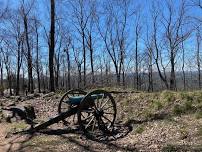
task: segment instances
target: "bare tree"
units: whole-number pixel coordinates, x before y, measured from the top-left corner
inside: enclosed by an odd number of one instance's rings
[[[3,53],[4,62],[7,74],[7,80],[8,86],[10,93],[10,95],[13,95],[12,86],[12,79],[11,64],[11,57],[10,59],[11,54],[10,56],[9,46],[7,46],[7,50],[5,51],[4,52],[2,47],[1,50],[2,54]]]
[[[50,91],[55,91],[55,87],[54,74],[54,61],[53,63],[55,48],[55,0],[50,0],[51,10],[51,15],[50,13],[51,18],[50,33],[50,39],[49,54],[49,70],[50,80],[49,78],[50,86]]]
[[[39,24],[39,22],[36,18],[35,16],[34,20],[34,24],[36,39],[36,70],[37,76],[38,90],[40,94],[41,90],[41,86],[40,71],[40,61],[39,54],[40,56],[39,51],[39,34],[38,30],[40,22]]]
[[[175,66],[177,53],[179,49],[179,45],[188,38],[191,32],[190,30],[183,30],[183,32],[180,32],[180,31],[184,26],[186,23],[187,18],[186,13],[186,4],[184,0],[182,0],[180,5],[179,10],[176,15],[176,20],[174,17],[174,6],[171,2],[167,2],[167,7],[169,12],[167,18],[166,15],[163,15],[164,20],[163,24],[165,28],[166,36],[166,43],[167,41],[169,51],[171,68],[170,75],[170,88],[171,90],[175,90],[176,89],[175,70]]]
[[[81,86],[82,80],[81,76],[83,75],[80,73],[82,73],[81,69],[82,71],[81,67],[83,62],[83,57],[81,57],[79,48],[75,48],[75,46],[73,42],[72,43],[72,48],[74,56],[74,59],[77,66],[78,75],[77,86],[79,89]]]
[[[135,26],[135,69],[134,82],[134,86],[136,86],[136,89],[139,90],[139,67],[138,52],[138,48],[139,50],[138,45],[140,37],[141,30],[142,28],[140,24],[140,17],[138,14],[137,19]],[[135,81],[136,79],[136,83]]]
[[[172,2],[173,1],[166,1],[166,8],[168,11],[167,13],[163,12],[162,13],[158,11],[155,8],[153,11],[153,23],[154,37],[154,41],[156,53],[156,57],[155,59],[159,75],[161,79],[164,83],[167,89],[175,90],[176,88],[175,67],[176,61],[176,57],[179,51],[179,48],[182,42],[186,40],[189,36],[191,32],[191,30],[185,29],[185,28],[187,24],[186,5],[184,0],[181,0],[179,8],[175,8]],[[169,54],[168,60],[170,65],[170,71],[169,84],[167,77],[165,67],[163,62],[161,48],[167,49]],[[160,16],[160,14],[162,14],[162,18],[161,20],[163,32],[163,40],[165,41],[163,45],[158,44],[157,32],[158,28],[156,27],[161,26],[159,23],[158,25],[158,20]],[[163,74],[160,68],[159,61],[160,59],[160,63],[163,68]]]
[[[3,89],[4,91],[3,77],[3,68],[4,70],[3,63],[3,56],[1,52],[0,57],[0,72],[1,76],[0,79],[1,84],[0,82],[1,92],[0,90],[2,96],[3,94],[4,96]]]
[[[106,15],[104,19],[105,23],[104,25],[106,29],[102,29],[101,26],[104,26],[99,23],[103,21],[99,21],[101,17],[97,16],[97,26],[104,43],[106,50],[110,57],[114,66],[116,75],[116,80],[118,85],[120,85],[121,79],[121,71],[122,73],[123,79],[123,83],[125,83],[125,79],[123,71],[124,67],[125,52],[126,46],[126,29],[127,21],[129,14],[128,9],[129,5],[129,1],[120,1],[116,2],[110,1],[106,4],[105,8],[106,10],[105,15]],[[118,10],[123,10],[119,12],[121,13],[119,15]],[[117,10],[117,8],[121,8],[119,9]]]
[[[62,46],[62,40],[63,38],[60,34],[60,38],[58,38],[59,40],[59,45],[57,49],[56,50],[54,58],[55,56],[55,88],[58,89],[59,89],[59,84],[60,70],[60,61]]]
[[[152,20],[153,24],[152,22],[153,26],[153,38],[154,42],[155,54],[155,62],[157,67],[158,73],[161,79],[164,83],[166,87],[167,90],[169,87],[168,80],[167,82],[167,77],[165,73],[165,67],[163,67],[163,70],[164,72],[161,71],[159,61],[160,63],[159,59],[160,61],[159,57],[160,59],[160,44],[158,42],[157,31],[158,33],[157,29],[158,31],[158,24],[160,13],[157,9],[154,3],[153,2],[152,16],[153,22]]]
[[[86,31],[87,25],[91,14],[90,10],[89,12],[85,6],[89,6],[87,5],[91,2],[83,0],[77,0],[75,1],[71,1],[71,5],[73,9],[73,23],[81,38],[79,38],[79,42],[81,42],[83,54],[83,79],[84,87],[86,84],[86,71],[87,71],[86,67],[86,63],[87,57],[86,59],[87,52],[86,38],[85,39],[86,35]]]
[[[17,53],[17,74],[16,89],[16,95],[19,95],[20,84],[19,79],[20,81],[20,71],[22,63],[23,51],[24,53],[23,49],[24,48],[20,46],[23,45],[20,43],[23,43],[23,39],[22,41],[21,39],[17,41],[19,42],[16,44],[18,44]]]
[[[200,8],[201,10],[202,8],[202,1],[200,0],[191,0],[194,6],[196,6]]]
[[[29,29],[28,21],[29,23],[28,19],[30,12],[33,6],[33,1],[30,5],[29,8],[25,8],[25,4],[23,0],[21,6],[21,10],[23,21],[24,27],[25,39],[27,51],[27,55],[28,69],[28,91],[32,93],[34,92],[33,76],[32,72],[33,68],[32,61],[32,53],[30,44],[29,33],[30,33],[28,27]]]
[[[196,36],[197,47],[196,52],[197,65],[198,73],[198,86],[200,90],[201,88],[201,71],[200,73],[201,69],[201,65],[200,52],[201,39],[200,30],[198,26]]]
[[[154,88],[153,83],[153,57],[154,45],[154,41],[152,37],[152,34],[151,36],[149,35],[148,26],[147,27],[147,31],[145,43],[146,48],[146,52],[148,59],[147,57],[148,63],[148,84],[149,82],[148,87],[148,89],[146,89],[150,92],[151,90],[153,93]]]
[[[12,33],[12,38],[13,36],[16,43],[16,54],[17,68],[16,66],[17,71],[16,76],[17,74],[16,79],[16,95],[19,95],[20,83],[20,71],[22,63],[23,53],[24,53],[23,49],[24,48],[20,46],[22,46],[24,41],[23,40],[24,35],[23,33],[23,29],[21,23],[22,19],[21,21],[19,14],[19,10],[15,11],[17,15],[15,16],[11,16],[10,20],[9,18],[9,24],[10,22],[12,29],[11,27],[9,31],[7,32]]]
[[[183,87],[185,91],[186,89],[186,81],[185,68],[185,53],[184,42],[182,42],[182,67],[183,81]]]
[[[70,76],[71,68],[70,53],[71,39],[69,36],[67,39],[67,44],[66,42],[67,45],[65,50],[64,48],[64,52],[66,52],[67,60],[67,68],[68,72],[67,77],[68,87],[67,87],[70,91],[71,87],[71,74]],[[81,74],[79,74],[80,79],[79,79],[81,82]],[[77,63],[77,60],[76,61]]]
[[[93,25],[94,23],[93,24],[94,20],[93,22],[93,17],[91,16],[90,22],[89,29],[87,29],[87,34],[86,34],[87,36],[86,40],[87,44],[90,54],[90,61],[91,69],[91,73],[92,79],[91,77],[92,83],[93,84],[95,83],[94,68],[94,58],[93,53],[94,55],[93,39],[92,33]]]
[[[7,15],[9,11],[8,2],[5,7],[5,8],[2,7],[3,5],[0,6],[0,20],[5,19],[9,18],[8,17]]]

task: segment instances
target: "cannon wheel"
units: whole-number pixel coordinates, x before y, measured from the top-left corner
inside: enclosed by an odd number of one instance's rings
[[[75,105],[67,103],[67,101],[68,101],[70,97],[74,97],[88,94],[84,91],[79,89],[74,89],[72,90],[71,90],[65,93],[62,97],[59,103],[58,108],[58,114],[63,113],[61,112],[65,112],[76,106],[78,105]],[[62,120],[64,124],[64,125],[68,126],[73,125],[77,123],[77,122],[76,118],[77,119],[75,115],[73,115],[69,117],[63,120]]]
[[[102,90],[95,90],[86,95],[81,102],[78,109],[78,122],[80,127],[83,131],[86,134],[92,136],[97,136],[94,134],[100,134],[100,130],[103,133],[111,133],[113,130],[114,123],[116,118],[116,114],[117,110],[116,109],[116,105],[114,99],[110,93],[106,91]],[[95,96],[98,95],[102,97]],[[94,97],[94,99],[91,98]]]

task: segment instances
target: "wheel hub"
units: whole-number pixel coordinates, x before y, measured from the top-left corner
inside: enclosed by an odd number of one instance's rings
[[[103,116],[104,113],[103,110],[96,110],[95,113],[95,117],[99,117]]]

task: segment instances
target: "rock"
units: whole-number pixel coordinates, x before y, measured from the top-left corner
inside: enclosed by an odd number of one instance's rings
[[[36,97],[36,98],[41,96],[41,94],[39,93],[34,93],[34,97]]]
[[[3,92],[4,96],[9,97],[10,95],[10,90],[13,95],[14,93],[14,89],[9,90],[11,89],[5,89]]]
[[[42,97],[45,98],[50,97],[56,94],[53,92],[51,92],[46,94]]]
[[[28,95],[27,95],[26,99],[29,100],[30,99],[34,99],[34,94],[30,94]]]
[[[26,98],[29,99],[33,99],[41,96],[41,94],[39,93],[36,93],[32,94],[28,94]]]
[[[20,101],[22,100],[20,96],[10,96],[9,98],[15,101],[15,102]]]

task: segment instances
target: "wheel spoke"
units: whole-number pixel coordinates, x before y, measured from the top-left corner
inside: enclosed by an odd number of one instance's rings
[[[59,113],[65,112],[71,109],[72,108],[74,108],[79,105],[71,105],[69,100],[70,100],[71,97],[75,97],[87,94],[85,92],[81,90],[75,89],[76,90],[71,90],[64,94],[60,101],[58,109],[58,113],[61,114]],[[69,124],[75,124],[78,120],[76,114],[73,114],[72,116],[63,120],[64,123]],[[87,117],[85,114],[82,114],[80,117],[83,119]]]
[[[101,116],[100,118],[101,122],[105,125],[106,124],[103,120]]]
[[[81,112],[89,113],[93,113],[94,112],[93,108],[92,110],[88,109],[89,110],[84,110]]]
[[[108,119],[108,118],[103,115],[102,117],[109,121],[111,124],[112,122],[112,121]]]
[[[113,107],[113,105],[106,108],[101,110],[106,110]]]
[[[94,131],[96,122],[96,120],[95,118],[93,124],[92,129],[92,133]]]
[[[105,113],[103,114],[114,115],[114,113],[108,112],[104,112]]]
[[[69,100],[69,98],[68,93],[67,95],[66,95]]]
[[[115,120],[116,110],[116,106],[114,102],[114,100],[110,93],[107,92],[103,90],[96,90],[89,93],[85,96],[84,97],[81,103],[78,107],[78,113],[77,111],[78,117],[78,119],[77,120],[80,127],[81,125],[81,127],[85,134],[93,135],[95,137],[99,136],[103,133],[110,133],[112,125]]]
[[[82,120],[84,121],[92,117],[93,116],[95,115],[91,115],[89,116],[88,116],[84,119]]]
[[[97,103],[96,107],[97,105],[97,109],[99,109],[99,100],[98,96],[96,96],[96,101],[97,99],[96,105]]]
[[[81,113],[81,115],[84,119],[86,117]]]
[[[98,110],[98,106],[97,108],[96,103],[94,103],[95,110],[97,111]]]
[[[75,115],[73,115],[73,123],[75,123]]]
[[[90,106],[89,111],[91,108],[92,112],[96,111],[96,108],[95,107],[91,107]]]
[[[94,119],[94,115],[85,127],[86,130]]]
[[[105,106],[110,99],[108,99],[101,107],[101,109]]]
[[[103,95],[100,101],[99,109],[100,108],[101,110],[102,103],[104,100],[104,96],[106,95],[102,94]]]

